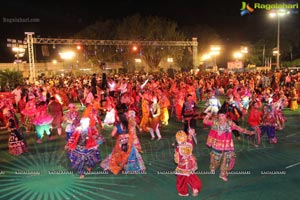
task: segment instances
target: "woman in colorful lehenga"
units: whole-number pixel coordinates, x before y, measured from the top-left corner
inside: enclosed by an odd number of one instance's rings
[[[116,176],[122,169],[126,172],[137,173],[141,173],[145,171],[144,163],[141,156],[138,151],[135,147],[134,142],[133,131],[133,127],[135,124],[131,120],[128,122],[126,115],[123,113],[118,115],[118,123],[114,128],[111,134],[112,137],[117,136],[116,143],[112,152],[100,165],[104,170],[109,170]],[[132,117],[129,118],[132,119]]]
[[[85,166],[86,164],[87,168],[87,171],[90,172],[95,165],[100,161],[100,153],[98,147],[98,145],[95,139],[96,135],[98,134],[93,131],[94,130],[89,128],[89,118],[82,118],[80,121],[80,126],[76,128],[75,132],[72,135],[65,147],[68,151],[68,156],[71,162],[71,164],[72,168],[77,170],[80,175],[80,179],[84,178]]]
[[[34,96],[35,95],[31,95],[30,97],[29,95],[29,102],[28,100],[25,107],[26,108],[22,110],[21,113],[22,114],[25,116],[25,121],[24,125],[26,129],[26,132],[29,133],[33,128],[33,121],[35,116],[36,108],[36,102]]]
[[[87,106],[85,110],[82,115],[82,117],[86,117],[90,119],[89,122],[89,129],[92,129],[96,134],[97,132],[97,142],[99,145],[103,143],[105,140],[103,136],[99,130],[98,129],[96,125],[98,124],[101,129],[102,127],[102,125],[101,120],[98,114],[98,110],[96,109],[94,104],[87,104]]]
[[[286,118],[282,111],[287,105],[288,107],[288,101],[286,96],[281,91],[279,99],[275,102],[273,103],[272,108],[274,109],[274,113],[276,120],[276,129],[279,130],[283,130],[283,129],[285,126]]]
[[[138,152],[142,152],[142,150],[141,145],[136,133],[137,124],[136,121],[136,115],[135,111],[131,110],[129,110],[128,113],[129,128],[130,128],[129,132],[132,133],[133,141],[134,146]]]
[[[290,108],[293,112],[294,111],[298,109],[298,105],[297,100],[298,100],[298,96],[297,92],[295,88],[294,87],[291,91],[290,107]]]
[[[274,108],[273,110],[272,105],[267,105],[267,104],[263,106],[263,113],[261,119],[261,134],[262,136],[265,132],[268,136],[269,141],[272,145],[273,144],[277,143],[276,132],[276,118],[274,112]]]
[[[235,162],[235,158],[236,156],[234,150],[234,145],[232,135],[232,130],[236,130],[246,134],[253,135],[255,131],[249,131],[236,125],[234,122],[226,118],[226,111],[222,109],[218,111],[218,118],[214,120],[209,120],[212,114],[208,113],[202,122],[206,125],[211,126],[207,140],[207,145],[212,148],[210,155],[210,169],[213,174],[215,171],[221,164],[219,178],[227,182],[228,173],[233,169]]]
[[[170,101],[167,96],[165,92],[162,91],[162,89],[158,89],[157,92],[159,96],[158,95],[159,101],[159,103],[161,111],[160,119],[162,124],[164,125],[168,125],[169,117],[169,113],[168,109],[170,105]]]
[[[140,95],[142,99],[142,118],[140,124],[140,131],[149,132],[150,124],[150,105],[151,97],[150,92],[146,91],[142,94],[140,94]]]
[[[20,113],[20,123],[23,125],[25,122],[25,116],[22,112],[26,107],[26,95],[23,95],[18,103],[18,109]]]
[[[68,106],[69,110],[65,113],[64,117],[64,121],[66,124],[65,130],[66,134],[66,140],[68,141],[70,137],[71,137],[76,128],[80,123],[80,117],[78,111],[77,112],[75,104],[71,103]]]
[[[7,121],[6,119],[7,122],[5,127],[1,127],[0,129],[8,129],[10,133],[8,144],[9,149],[9,153],[15,156],[18,156],[22,154],[28,152],[27,147],[24,141],[24,138],[20,132],[19,129],[17,121],[12,111],[6,108],[3,112],[4,117],[6,117]]]

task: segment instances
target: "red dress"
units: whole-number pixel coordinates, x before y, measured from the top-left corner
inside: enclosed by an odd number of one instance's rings
[[[176,177],[176,188],[179,194],[185,196],[188,194],[188,188],[189,186],[194,190],[198,190],[196,191],[200,192],[202,185],[201,181],[197,175],[196,176],[195,172],[197,169],[197,163],[196,159],[192,154],[193,147],[194,145],[192,141],[191,140],[187,140],[187,141],[177,146],[174,157],[175,161],[178,165],[175,171]]]

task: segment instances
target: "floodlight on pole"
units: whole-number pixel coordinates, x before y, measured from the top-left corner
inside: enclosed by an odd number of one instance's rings
[[[74,58],[75,54],[73,51],[67,51],[59,53],[60,57],[64,60],[70,60]]]
[[[26,42],[22,40],[10,39],[9,37],[7,40],[7,47],[11,48],[11,49],[15,54],[16,59],[18,59],[14,62],[17,63],[17,68],[18,68],[17,70],[19,71],[19,68],[20,58],[24,57],[25,51],[27,47]]]
[[[277,46],[276,63],[276,68],[279,69],[280,67],[280,18],[285,16],[289,14],[289,11],[288,11],[281,9],[279,10],[273,11],[269,13],[269,16],[272,18],[276,18],[277,16]]]
[[[221,47],[218,45],[213,45],[210,47],[210,52],[208,53],[214,57],[214,66],[216,67],[217,66],[216,57],[217,56],[220,54]]]
[[[243,57],[243,54],[240,52],[234,52],[233,55],[234,58],[238,60],[239,59]]]

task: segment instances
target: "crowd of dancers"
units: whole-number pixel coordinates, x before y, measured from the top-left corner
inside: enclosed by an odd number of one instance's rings
[[[51,141],[55,133],[59,136],[66,135],[66,143],[65,148],[72,167],[79,173],[80,178],[84,178],[84,171],[91,171],[96,164],[116,175],[123,170],[127,172],[145,172],[146,168],[142,156],[143,151],[137,135],[137,131],[149,133],[149,140],[160,140],[164,137],[160,130],[168,126],[170,117],[185,124],[175,135],[176,139],[174,159],[177,164],[176,172],[177,178],[176,187],[180,196],[188,196],[188,185],[192,188],[192,195],[197,196],[201,189],[201,182],[195,173],[197,166],[196,157],[191,153],[197,142],[197,132],[201,132],[196,125],[197,119],[202,119],[204,126],[211,126],[207,139],[207,146],[211,148],[210,159],[210,169],[213,174],[220,167],[220,179],[228,181],[228,173],[235,165],[234,138],[241,140],[241,133],[247,134],[250,142],[257,148],[261,144],[262,136],[266,134],[271,144],[277,144],[276,130],[284,130],[286,119],[282,111],[284,107],[294,111],[298,109],[300,86],[300,73],[291,74],[288,70],[275,72],[249,72],[233,74],[226,74],[200,73],[194,76],[187,73],[177,73],[174,79],[163,73],[150,75],[118,75],[107,77],[104,73],[101,78],[94,74],[91,78],[87,76],[78,78],[70,77],[40,80],[39,84],[18,86],[11,92],[16,99],[0,98],[0,117],[2,125],[1,129],[7,129],[10,133],[8,144],[9,153],[16,156],[29,151],[23,135],[32,132],[36,133],[36,143],[41,145],[47,136]],[[102,130],[109,126],[113,126],[111,135],[116,141],[111,153],[104,160],[100,159],[100,145],[105,144],[105,138],[102,134]],[[248,122],[248,127],[242,127],[238,125],[242,121]],[[199,109],[199,102],[204,102],[205,108]],[[79,112],[77,104],[84,108],[83,113]],[[224,98],[222,105],[220,97]]]

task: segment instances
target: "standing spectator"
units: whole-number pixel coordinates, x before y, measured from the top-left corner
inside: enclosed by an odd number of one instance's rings
[[[95,97],[95,96],[97,93],[97,83],[96,74],[94,73],[91,80],[91,91],[94,97]]]
[[[19,85],[11,92],[15,97],[15,106],[17,107],[15,107],[17,110],[18,112],[18,102],[20,101],[22,92],[21,87]]]
[[[62,105],[54,98],[56,97],[51,97],[47,109],[48,113],[53,117],[52,125],[52,129],[57,129],[57,130],[59,137],[62,133],[62,126],[61,124],[63,120],[63,112]]]
[[[113,78],[110,78],[108,82],[109,94],[111,97],[115,97],[115,93],[117,84],[116,83]]]

